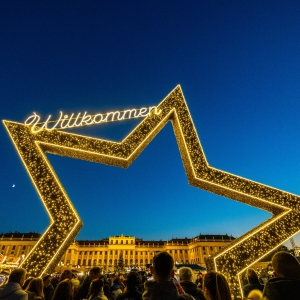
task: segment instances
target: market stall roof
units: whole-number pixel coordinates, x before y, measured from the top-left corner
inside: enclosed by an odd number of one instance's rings
[[[193,270],[206,271],[206,268],[203,267],[196,264],[175,264],[176,268],[179,269],[182,267],[188,267],[192,269]]]

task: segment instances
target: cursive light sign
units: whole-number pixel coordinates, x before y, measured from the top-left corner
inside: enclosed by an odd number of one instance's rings
[[[75,118],[73,112],[70,116],[68,115],[64,115],[62,111],[60,111],[60,115],[58,120],[51,120],[52,115],[49,115],[45,122],[40,122],[41,118],[38,114],[34,113],[26,119],[25,124],[29,126],[32,125],[31,130],[34,133],[40,132],[41,130],[45,129],[49,131],[56,129],[64,129],[84,126],[103,123],[108,122],[119,121],[127,119],[139,118],[148,116],[152,111],[158,115],[161,111],[157,110],[156,106],[149,107],[145,107],[138,109],[129,109],[127,110],[110,112],[102,114],[100,113],[93,115],[88,114],[85,111],[83,115],[80,111]],[[49,123],[55,123],[53,124],[49,126]]]

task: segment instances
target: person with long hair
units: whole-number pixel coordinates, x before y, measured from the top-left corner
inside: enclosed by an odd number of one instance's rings
[[[32,280],[34,277],[28,277],[25,281],[22,287],[23,290],[26,290],[29,285],[29,284]]]
[[[124,300],[128,299],[137,300],[142,300],[142,294],[138,289],[140,281],[140,279],[138,275],[138,273],[131,271],[128,275],[125,283],[126,285],[126,291],[119,295],[118,294],[117,300]]]
[[[213,272],[209,272],[205,275],[204,282],[204,295],[206,300],[231,300],[231,294],[229,286],[227,281],[225,277],[220,273],[212,271]]]
[[[43,280],[40,278],[33,278],[30,282],[26,290],[26,291],[28,294],[28,299],[31,300],[44,300],[43,284]]]
[[[52,298],[52,300],[72,300],[72,297],[73,293],[71,281],[69,279],[65,279],[58,284],[54,292],[54,294]]]
[[[254,269],[250,268],[248,270],[247,268],[246,274],[249,283],[243,286],[243,291],[244,297],[248,297],[248,294],[253,290],[261,290],[259,291],[263,292],[264,287],[259,281],[258,276]]]
[[[89,294],[90,295],[88,299],[91,300],[108,300],[108,298],[104,295],[103,286],[104,288],[104,283],[102,279],[94,279],[91,283],[90,285]]]

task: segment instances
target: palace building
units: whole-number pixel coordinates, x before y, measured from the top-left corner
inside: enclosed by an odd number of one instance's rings
[[[192,238],[173,238],[167,241],[157,240],[145,240],[131,236],[122,235],[118,236],[114,236],[97,240],[75,240],[70,246],[62,258],[55,271],[60,271],[66,268],[76,269],[79,271],[86,271],[95,266],[98,266],[107,271],[113,270],[121,256],[125,267],[133,267],[145,269],[147,265],[152,264],[152,259],[156,252],[162,251],[166,251],[171,254],[175,262],[179,264],[196,264],[204,266],[206,258],[222,249],[236,238],[227,235],[202,235]],[[40,237],[38,233],[15,233],[0,234],[0,268],[4,269],[18,265],[32,249]]]

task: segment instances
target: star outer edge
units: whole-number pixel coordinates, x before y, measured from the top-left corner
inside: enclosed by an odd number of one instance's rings
[[[170,120],[172,124],[188,180],[191,185],[222,196],[263,209],[272,213],[273,217],[263,223],[237,239],[227,247],[214,255],[207,261],[208,268],[218,270],[225,274],[230,283],[234,295],[241,295],[241,286],[239,278],[239,274],[253,263],[299,231],[299,200],[298,196],[213,168],[208,164],[180,86],[177,86],[157,107],[162,113],[158,115],[152,114],[147,117],[121,142],[113,142],[55,130],[51,132],[44,130],[34,135],[26,125],[8,121],[4,122],[13,140],[18,140],[19,136],[12,136],[15,130],[25,132],[33,139],[43,154],[47,152],[121,167],[128,167],[166,124]],[[48,167],[53,173],[59,189],[64,190],[44,155]],[[71,242],[65,240],[65,246]]]

